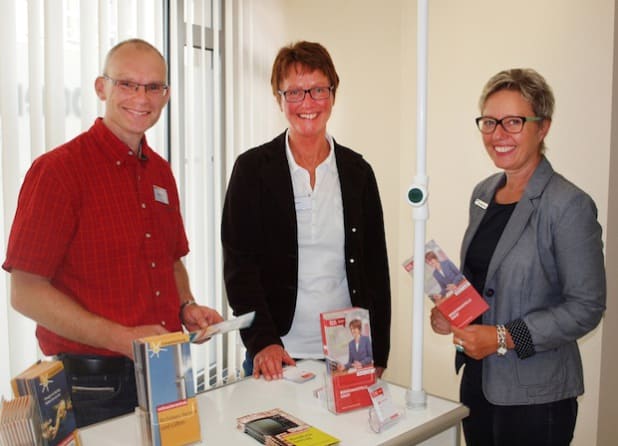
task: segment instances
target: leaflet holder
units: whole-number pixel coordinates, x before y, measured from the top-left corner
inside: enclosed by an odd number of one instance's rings
[[[370,427],[375,433],[379,433],[387,429],[396,424],[403,418],[405,412],[394,404],[391,398],[387,383],[380,380],[372,386],[368,387],[373,406],[370,408],[368,413],[369,417],[368,422]]]

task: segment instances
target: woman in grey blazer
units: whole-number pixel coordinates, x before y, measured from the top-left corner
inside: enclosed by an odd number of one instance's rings
[[[431,321],[434,332],[452,335],[457,348],[456,370],[464,366],[460,392],[462,402],[471,409],[463,424],[467,445],[568,445],[573,437],[577,413],[577,397],[583,393],[583,370],[577,340],[598,326],[605,309],[606,288],[601,228],[597,220],[597,209],[589,195],[554,171],[544,155],[544,139],[550,128],[554,105],[553,93],[543,77],[532,69],[511,69],[496,74],[486,84],[480,99],[481,116],[476,120],[487,152],[494,163],[502,172],[491,176],[477,185],[471,197],[469,223],[463,239],[461,257],[464,274],[490,305],[490,309],[465,329],[452,328],[438,311],[432,310]]]

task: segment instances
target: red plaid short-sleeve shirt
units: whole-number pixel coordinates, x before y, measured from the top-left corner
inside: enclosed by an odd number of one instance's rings
[[[141,158],[137,156],[107,128],[99,117],[88,131],[36,159],[27,174],[19,195],[17,210],[10,235],[4,269],[10,271],[14,268],[50,278],[53,285],[93,313],[125,325],[161,324],[171,331],[181,330],[181,324],[178,317],[179,299],[173,269],[174,262],[188,253],[188,244],[180,212],[176,185],[168,162],[151,150],[143,139]],[[68,340],[38,325],[37,338],[44,354],[71,353],[110,355],[114,353]]]

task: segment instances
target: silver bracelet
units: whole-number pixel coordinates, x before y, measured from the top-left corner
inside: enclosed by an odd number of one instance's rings
[[[504,325],[500,324],[498,324],[497,326],[496,324],[497,332],[497,337],[498,345],[497,354],[498,356],[502,356],[506,355],[507,351],[508,351],[506,341],[506,329]]]

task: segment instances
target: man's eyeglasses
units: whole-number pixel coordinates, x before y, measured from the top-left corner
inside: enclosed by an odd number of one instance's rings
[[[315,87],[308,89],[294,89],[283,91],[279,90],[278,92],[281,96],[285,98],[286,102],[292,103],[299,102],[303,101],[308,92],[313,100],[323,100],[329,98],[332,90],[333,90],[333,86],[327,86],[325,87]]]
[[[475,119],[478,128],[482,133],[487,134],[493,133],[498,125],[501,125],[505,131],[512,134],[516,134],[521,132],[525,123],[529,121],[541,121],[545,118],[535,116],[531,117],[519,116],[506,116],[501,119],[498,119],[490,117],[484,117],[482,116]]]
[[[133,93],[138,92],[139,88],[143,87],[146,94],[153,97],[162,96],[166,96],[169,90],[169,85],[161,83],[157,83],[143,84],[126,80],[120,80],[114,79],[104,74],[102,77],[107,80],[111,81],[116,88],[122,92],[127,93]]]

